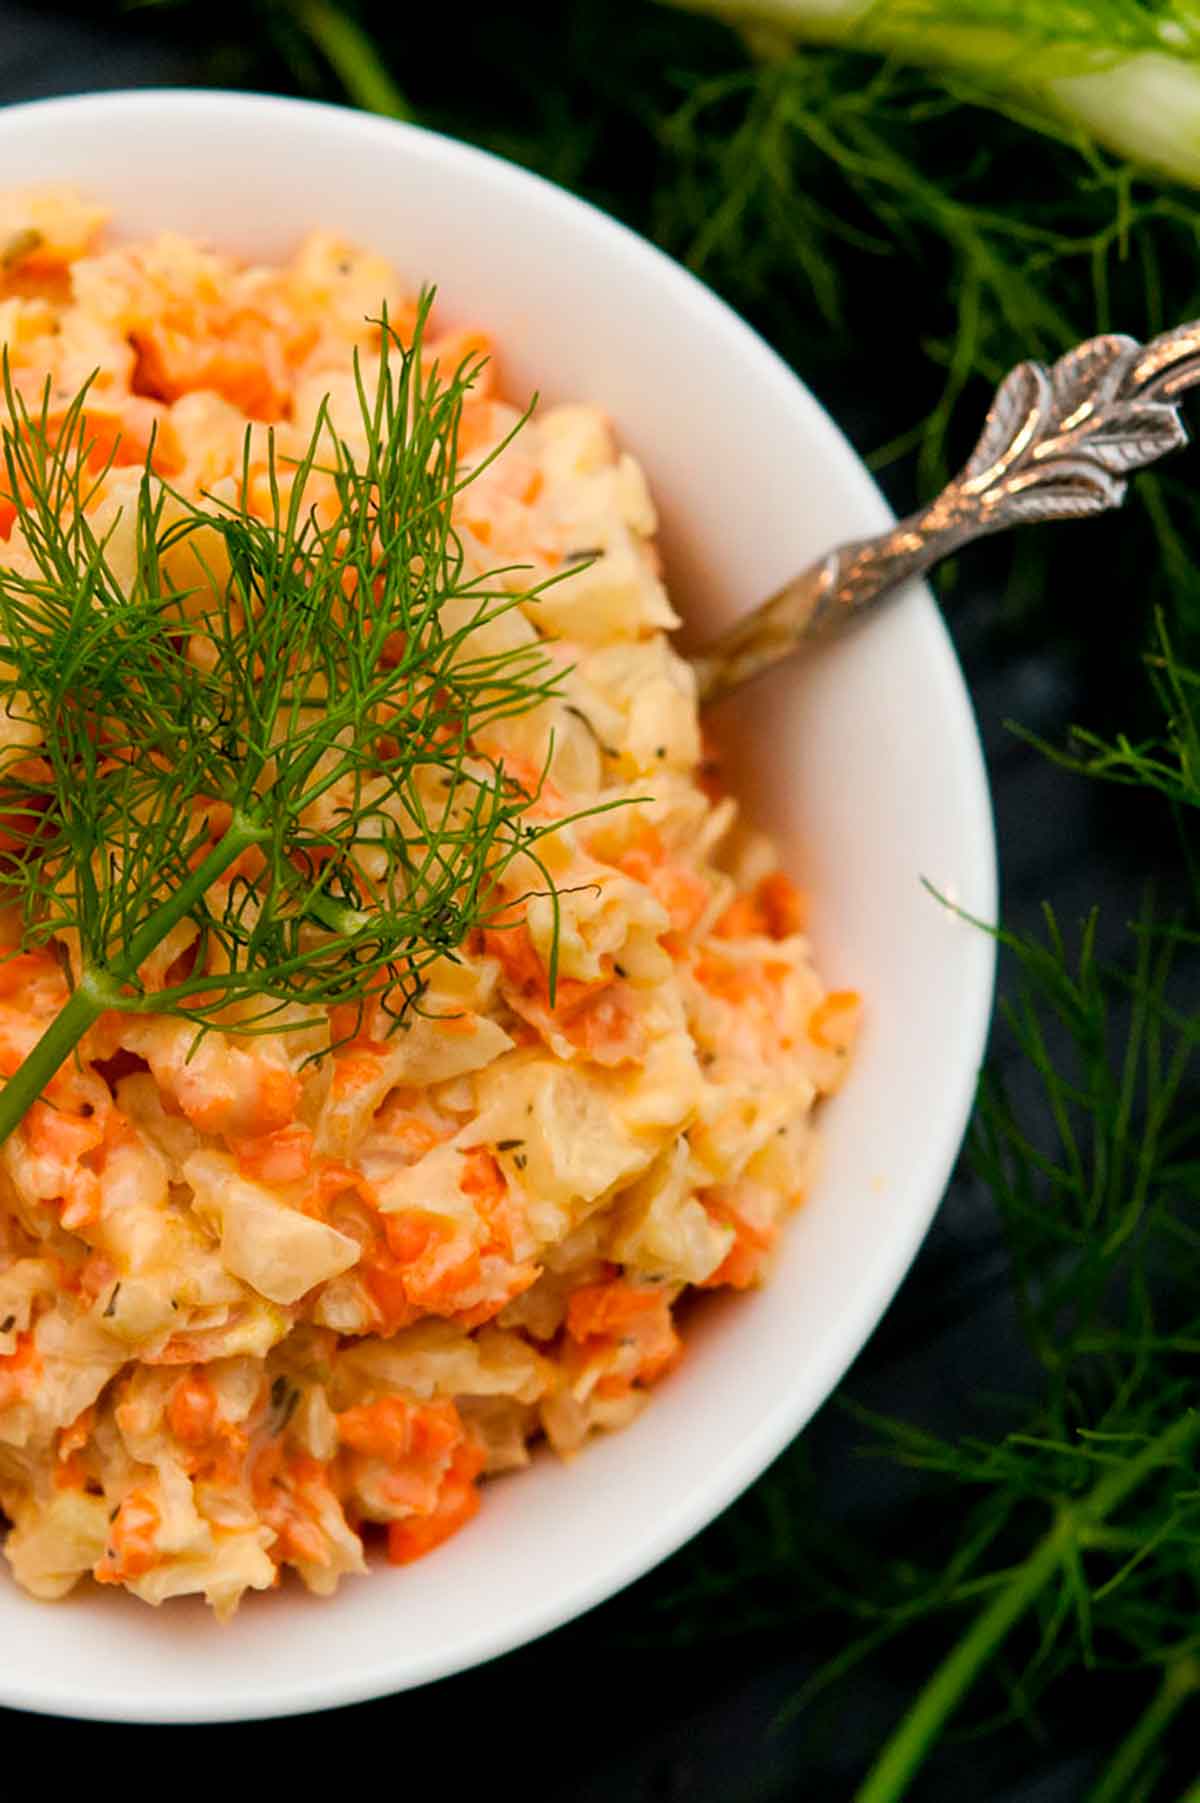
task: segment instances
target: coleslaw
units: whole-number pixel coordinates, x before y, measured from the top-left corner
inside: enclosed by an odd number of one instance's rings
[[[426,1555],[476,1513],[482,1479],[523,1466],[541,1438],[563,1457],[634,1417],[683,1354],[676,1305],[692,1289],[756,1285],[815,1172],[814,1106],[843,1080],[857,1024],[858,996],[823,988],[804,931],[804,900],[765,839],[742,824],[701,731],[693,679],[668,637],[678,622],[662,579],[645,476],[594,405],[541,409],[455,503],[467,563],[574,575],[479,630],[481,654],[540,644],[561,672],[555,693],[528,711],[481,726],[481,747],[528,787],[539,818],[567,822],[540,844],[558,900],[513,864],[504,915],[429,968],[421,1008],[396,1032],[383,1010],[244,1037],[165,1016],[107,1013],[0,1149],[0,1507],[11,1524],[4,1547],[16,1582],[50,1600],[89,1576],[152,1602],[199,1592],[223,1618],[290,1567],[318,1595],[365,1568],[375,1538],[397,1564]],[[350,441],[363,430],[353,362],[378,360],[380,306],[402,334],[416,303],[386,260],[315,231],[283,265],[246,265],[176,234],[106,247],[104,210],[71,190],[0,195],[0,339],[20,395],[70,397],[88,380],[87,421],[101,476],[91,501],[115,557],[134,555],[121,530],[147,462],[183,494],[224,493],[247,471],[246,505],[267,512],[268,433],[286,456],[307,444],[322,408]],[[13,922],[0,922],[0,1075],[9,1076],[69,996],[72,946],[22,947]],[[445,367],[489,353],[462,413],[459,455],[481,461],[519,422],[485,336],[448,327],[427,349]],[[28,560],[15,510],[0,497],[0,567]],[[197,950],[186,921],[154,955],[158,979]],[[22,721],[2,719],[0,741],[39,754]]]

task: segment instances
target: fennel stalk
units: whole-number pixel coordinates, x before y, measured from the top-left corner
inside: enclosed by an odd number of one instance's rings
[[[1200,186],[1200,13],[1185,0],[1161,9],[1115,0],[1096,6],[1078,6],[1071,0],[666,0],[667,4],[709,14],[747,30],[754,44],[770,55],[781,40],[866,51],[917,64],[969,82],[1001,106],[1013,105],[1089,136],[1129,160],[1192,186]]]

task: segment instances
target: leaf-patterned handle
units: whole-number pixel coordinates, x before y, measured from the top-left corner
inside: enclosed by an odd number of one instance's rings
[[[1118,506],[1124,497],[1127,473],[1151,463],[1188,440],[1174,397],[1200,378],[1200,325],[1193,324],[1143,345],[1122,334],[1093,338],[1062,357],[1048,370],[1032,362],[1018,366],[1001,385],[977,447],[955,486],[989,512],[1001,511],[1000,525],[1031,518],[1073,517]]]
[[[756,676],[808,640],[831,632],[917,574],[974,539],[1022,522],[1087,516],[1121,505],[1129,474],[1187,443],[1188,432],[1179,412],[1179,396],[1200,381],[1200,324],[1198,320],[1161,335],[1144,345],[1130,337],[1112,333],[1086,341],[1048,367],[1030,361],[1017,366],[1000,385],[976,447],[961,473],[927,506],[878,537],[843,545],[801,574],[693,660],[702,701],[713,701]]]

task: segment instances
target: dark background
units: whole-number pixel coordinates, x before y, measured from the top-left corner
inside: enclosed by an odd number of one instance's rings
[[[781,1726],[779,1710],[839,1642],[828,1621],[722,1636],[665,1648],[662,1616],[674,1579],[672,1562],[611,1603],[529,1649],[421,1692],[319,1717],[214,1730],[195,1754],[197,1777],[268,1771],[319,1750],[361,1768],[369,1782],[440,1788],[452,1797],[516,1784],[540,1803],[765,1803],[778,1798],[847,1798],[864,1762],[909,1700],[919,1646],[875,1661],[828,1701]],[[1031,926],[1047,897],[1068,923],[1100,901],[1110,934],[1134,913],[1147,873],[1172,881],[1161,818],[1146,819],[1142,803],[1068,775],[1005,729],[1009,719],[1053,739],[1093,706],[1095,672],[1085,643],[1046,644],[1000,626],[999,568],[984,555],[967,564],[947,613],[976,707],[995,798],[1005,920]],[[849,1392],[868,1405],[949,1433],[978,1429],[982,1394],[1011,1381],[1023,1357],[1004,1280],[1005,1258],[988,1197],[961,1172],[900,1295],[851,1374]],[[215,67],[201,30],[156,7],[125,14],[22,7],[0,0],[0,103],[95,88],[256,78],[252,58]],[[928,1803],[1068,1803],[1081,1797],[1109,1739],[1095,1679],[1085,1709],[1060,1711],[1058,1738],[1041,1741],[1018,1726],[985,1743],[951,1744],[939,1753],[913,1791]],[[126,1730],[0,1714],[0,1734],[10,1772],[49,1755],[52,1773],[85,1770],[95,1782],[158,1785],[180,1770],[180,1730]],[[928,1505],[918,1484],[856,1457],[859,1429],[829,1406],[807,1433],[809,1460],[824,1513],[892,1544]],[[904,385],[881,391],[850,359],[801,371],[861,448],[881,443],[912,421]],[[903,463],[882,480],[898,510],[912,504],[915,477]],[[1180,1782],[1191,1776],[1186,1746],[1176,1745]],[[753,1533],[753,1499],[736,1507]],[[1076,530],[1101,536],[1116,528],[1100,522]],[[229,9],[217,8],[228,40]],[[946,1642],[930,1638],[930,1660]]]

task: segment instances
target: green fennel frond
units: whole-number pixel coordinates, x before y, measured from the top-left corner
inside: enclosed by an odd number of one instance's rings
[[[952,1438],[848,1404],[870,1437],[869,1456],[924,1474],[944,1506],[926,1510],[937,1539],[922,1547],[920,1522],[906,1518],[902,1558],[872,1554],[853,1533],[823,1521],[804,1446],[788,1453],[742,1504],[675,1561],[653,1633],[682,1644],[699,1631],[740,1637],[817,1618],[841,1644],[787,1708],[790,1715],[885,1647],[938,1625],[962,1635],[901,1729],[900,1752],[888,1752],[860,1795],[874,1803],[900,1796],[933,1742],[986,1668],[1001,1719],[1032,1718],[1049,1687],[1082,1664],[1129,1672],[1131,1684],[1169,1682],[1169,1700],[1150,1717],[1158,1731],[1193,1698],[1200,1647],[1200,1486],[1194,1361],[1200,1349],[1200,1289],[1194,1275],[1200,1242],[1188,1202],[1200,1164],[1200,1022],[1173,1005],[1171,979],[1179,942],[1147,909],[1131,934],[1129,959],[1114,965],[1099,958],[1094,916],[1072,941],[1047,909],[1042,934],[1000,934],[1018,977],[1000,1028],[1015,1050],[1014,1081],[985,1078],[968,1157],[999,1207],[1025,1336],[1037,1363],[1033,1392],[991,1398],[996,1432]],[[1016,1635],[1018,1679],[1006,1676],[996,1653]],[[947,1545],[944,1523],[956,1515],[961,1526]]]
[[[447,374],[423,360],[427,294],[408,345],[381,321],[378,380],[357,379],[363,451],[355,452],[321,409],[305,454],[291,463],[270,442],[264,477],[271,500],[260,516],[250,511],[250,442],[235,497],[187,499],[143,469],[132,514],[98,530],[93,502],[107,468],[94,469],[85,389],[53,431],[48,398],[31,410],[6,378],[5,482],[29,556],[0,571],[0,713],[10,725],[0,752],[0,794],[16,845],[0,864],[0,903],[20,908],[26,944],[56,940],[73,949],[75,988],[66,1013],[0,1094],[2,1137],[103,1007],[172,1014],[237,1032],[269,1031],[281,1016],[374,999],[398,1022],[419,1000],[426,968],[499,910],[498,883],[518,861],[523,882],[553,889],[537,845],[556,826],[527,819],[535,794],[476,744],[481,727],[529,709],[555,692],[556,674],[537,642],[491,651],[483,629],[540,593],[513,570],[472,574],[452,518],[452,501],[505,446],[466,469],[458,461],[458,418],[479,364]],[[192,955],[148,982],[145,961],[185,921]],[[113,549],[121,529],[132,530],[132,580],[115,573]],[[310,499],[314,474],[332,486],[332,504]]]
[[[1196,185],[1200,179],[1194,134],[1179,125],[1200,110],[1200,14],[1192,0],[984,0],[668,0],[671,5],[716,16],[744,29],[749,41],[770,56],[787,43],[850,47],[925,66],[953,81],[968,81],[979,95],[1003,110],[1018,108],[1029,121],[1051,131],[1063,123],[1088,134],[1130,160]]]
[[[1110,740],[1097,733],[1076,727],[1066,750],[1052,747],[1028,734],[1022,734],[1056,762],[1102,780],[1157,792],[1187,810],[1200,806],[1200,671],[1179,657],[1169,625],[1161,613],[1155,619],[1153,647],[1145,661],[1163,725],[1157,736],[1135,740],[1121,733]]]

